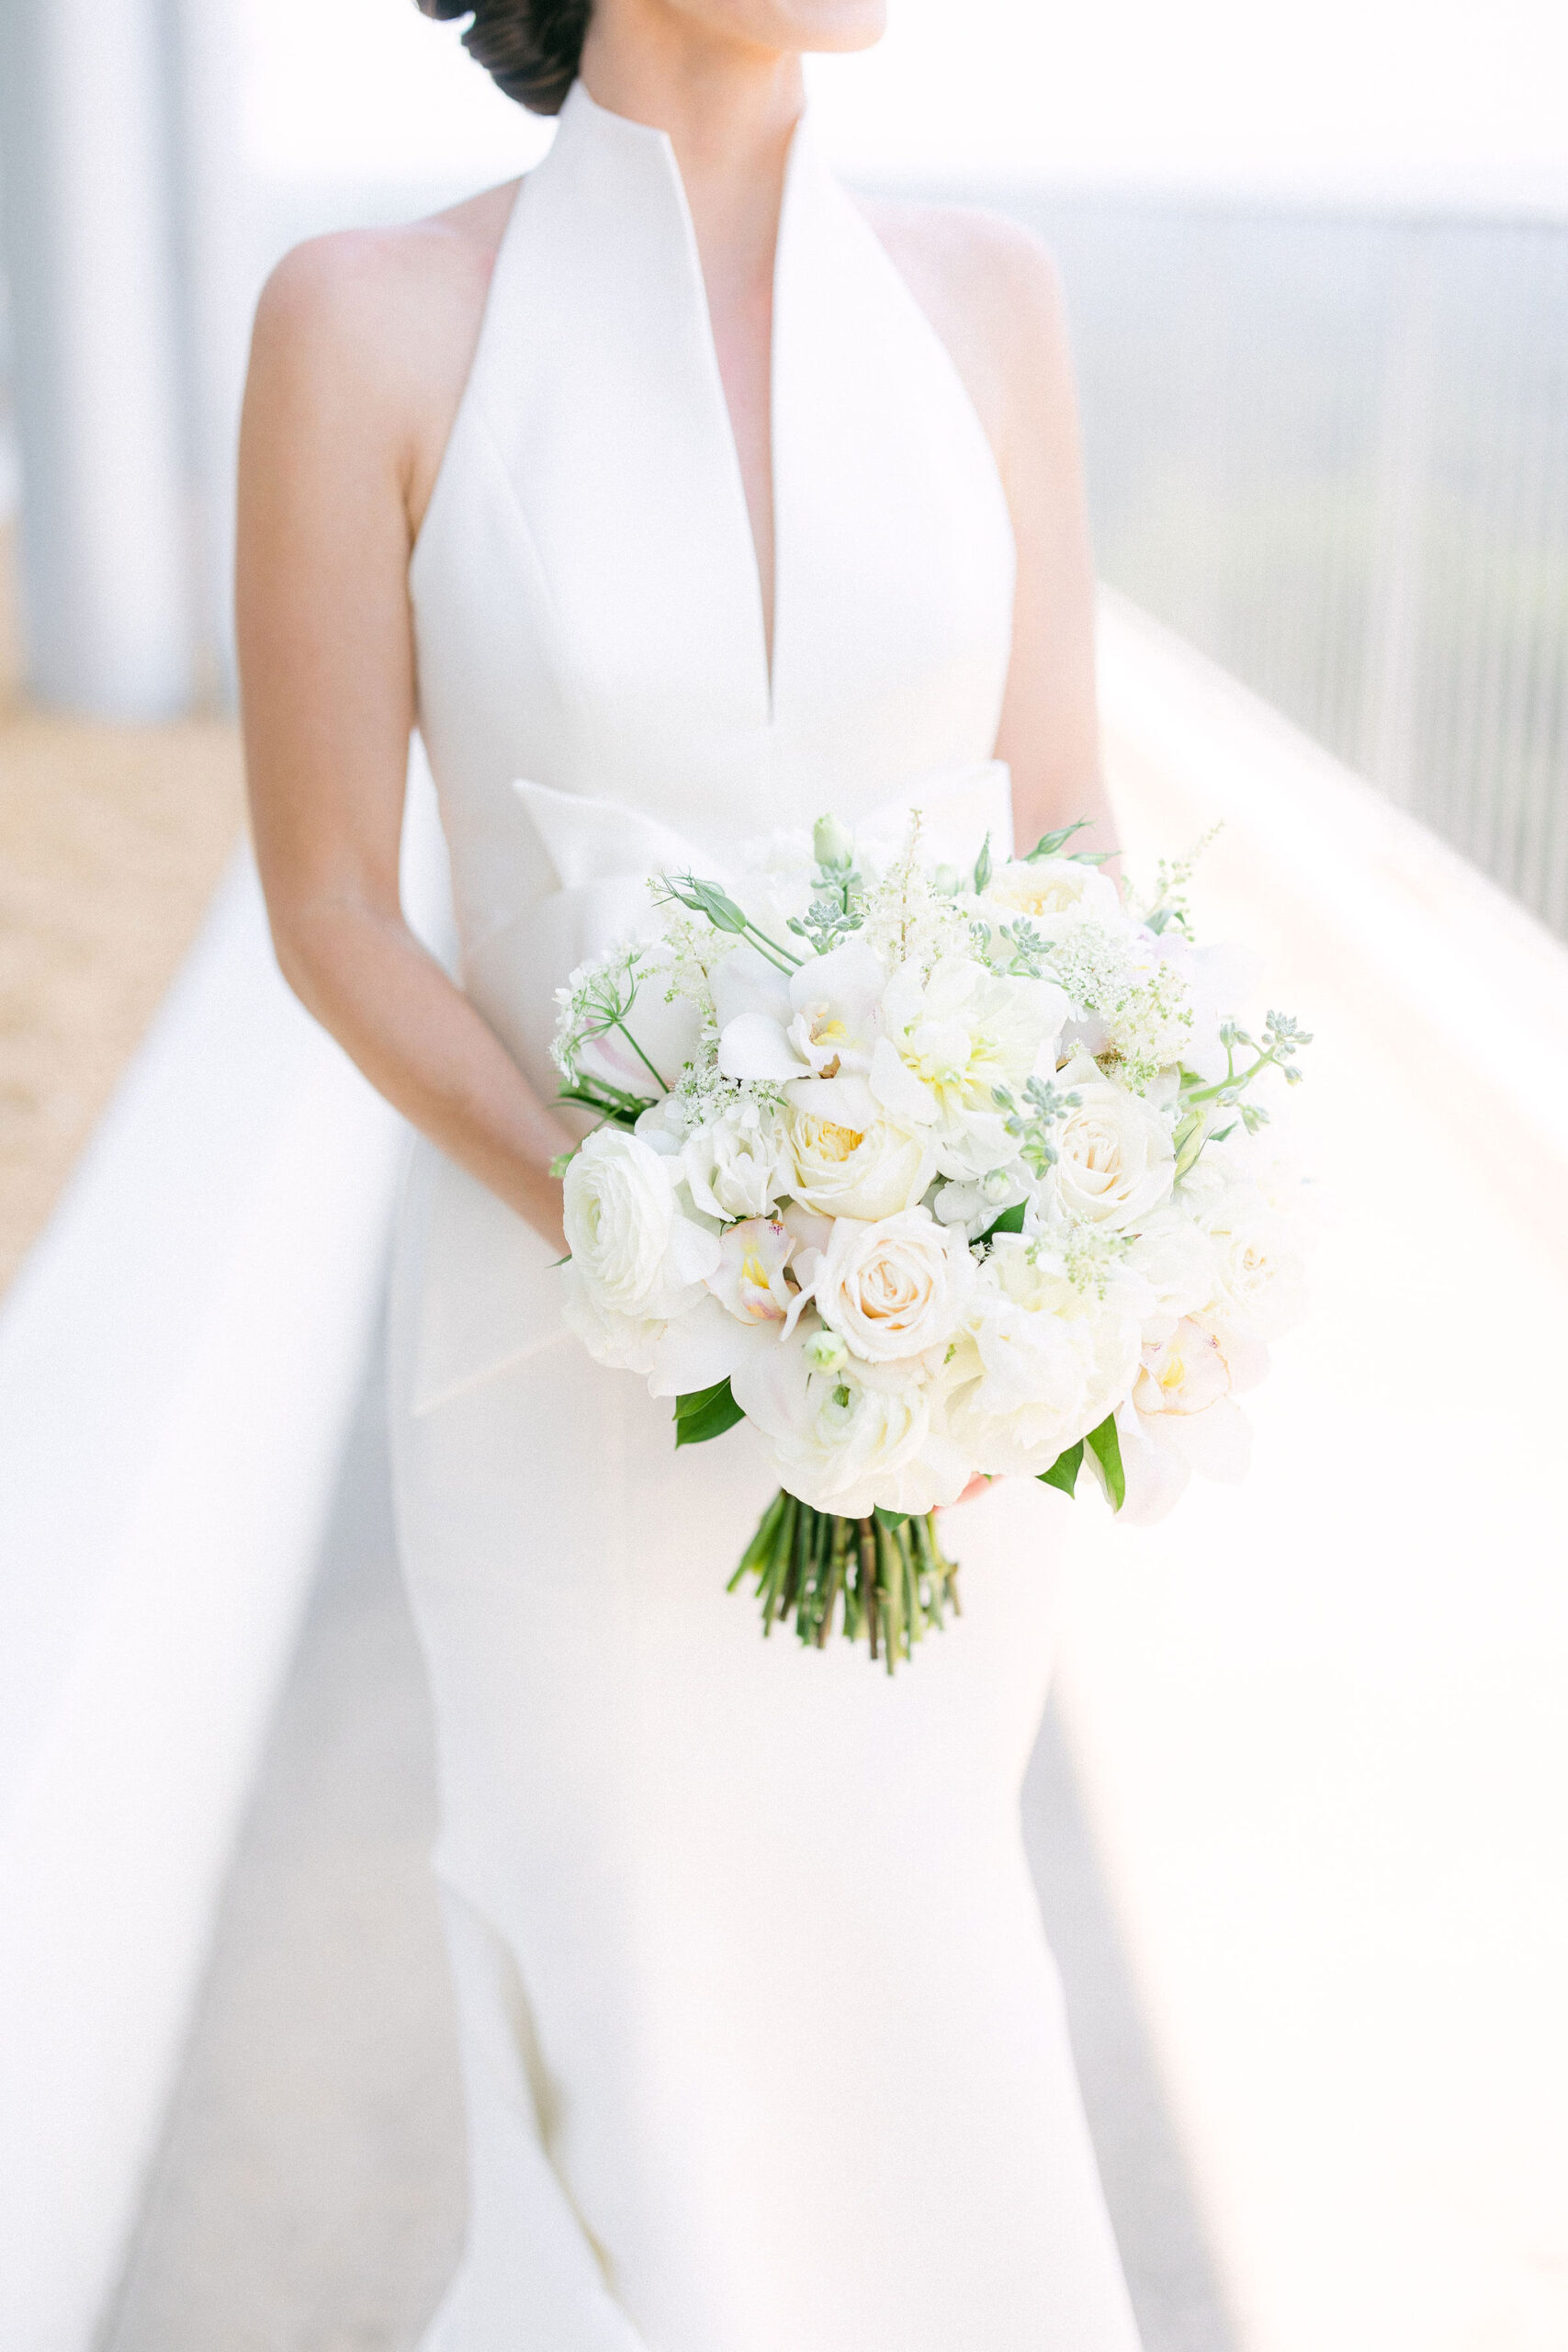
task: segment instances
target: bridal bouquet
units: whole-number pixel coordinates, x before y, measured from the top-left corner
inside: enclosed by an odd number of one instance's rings
[[[636,1372],[673,1405],[676,1446],[715,1440],[745,1418],[769,1442],[781,1485],[730,1583],[756,1578],[765,1625],[791,1617],[801,1640],[822,1646],[836,1624],[893,1667],[959,1600],[935,1514],[978,1476],[1035,1476],[1070,1494],[1086,1469],[1127,1518],[1160,1517],[1192,1475],[1241,1476],[1248,1432],[1234,1397],[1263,1376],[1268,1341],[1299,1314],[1307,1194],[1267,1099],[1300,1079],[1296,1023],[1272,1011],[1255,1035],[1238,1018],[1253,978],[1241,951],[1194,944],[1185,896],[1192,861],[1162,867],[1147,902],[1129,903],[1065,831],[994,866],[988,842],[965,872],[923,860],[918,816],[900,852],[877,861],[830,816],[808,838],[775,837],[728,887],[688,872],[650,876],[659,928],[583,965],[560,992],[554,1049],[563,1097],[601,1122],[563,1162],[570,1323],[598,1363]]]

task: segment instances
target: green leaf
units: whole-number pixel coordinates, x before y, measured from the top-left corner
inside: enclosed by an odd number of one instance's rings
[[[1125,1476],[1115,1419],[1112,1414],[1089,1434],[1086,1442],[1100,1464],[1113,1510],[1119,1511],[1125,1500]]]
[[[1081,1439],[1062,1453],[1049,1470],[1038,1475],[1040,1480],[1059,1489],[1071,1498],[1075,1495],[1077,1478],[1081,1468],[1084,1453],[1084,1443]]]
[[[987,831],[974,869],[973,886],[975,894],[978,896],[983,894],[990,879],[993,869],[990,844],[990,835]]]
[[[720,1436],[745,1418],[742,1408],[735,1402],[728,1378],[709,1388],[678,1396],[675,1403],[676,1447],[707,1442]]]
[[[1022,1232],[1026,1204],[1021,1201],[1005,1208],[979,1238],[980,1242],[988,1240],[998,1234],[1018,1234]]]
[[[913,1514],[909,1511],[886,1509],[875,1506],[874,1513],[875,1520],[887,1528],[896,1528],[905,1523]]]

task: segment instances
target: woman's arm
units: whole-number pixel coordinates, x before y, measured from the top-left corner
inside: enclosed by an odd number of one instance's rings
[[[1050,831],[1087,818],[1089,827],[1069,844],[1072,850],[1113,851],[1117,835],[1102,780],[1095,674],[1094,578],[1076,396],[1065,310],[1054,263],[1032,237],[1009,230],[996,239],[992,284],[1007,386],[1001,465],[1014,526],[1018,554],[1013,650],[996,750],[1011,769],[1016,840],[1021,853]]]
[[[1016,843],[1024,852],[1045,832],[1087,819],[1089,827],[1072,845],[1104,852],[1116,848],[1115,831],[1101,781],[1094,667],[1094,585],[1075,394],[1065,313],[1055,265],[1036,238],[1003,217],[969,209],[874,202],[865,204],[867,217],[951,355],[993,446],[1008,498],[1017,548],[1013,648],[995,754],[1011,769]]]
[[[413,937],[400,906],[399,853],[415,687],[406,575],[412,534],[454,413],[483,300],[486,247],[468,224],[434,223],[414,232],[328,239],[291,254],[269,283],[258,311],[242,431],[237,601],[245,744],[257,858],[279,965],[292,988],[377,1088],[412,1122],[555,1243],[561,1244],[560,1186],[548,1173],[550,1160],[572,1141],[480,1016]]]

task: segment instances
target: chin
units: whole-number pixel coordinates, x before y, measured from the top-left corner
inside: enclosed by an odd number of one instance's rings
[[[689,13],[707,19],[715,27],[771,48],[813,53],[848,52],[867,49],[879,41],[886,27],[887,0],[685,0]]]

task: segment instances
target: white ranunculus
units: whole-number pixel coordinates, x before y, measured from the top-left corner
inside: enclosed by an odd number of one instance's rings
[[[1012,914],[1024,914],[1048,931],[1055,919],[1066,916],[1115,916],[1122,907],[1116,886],[1097,867],[1062,857],[1012,861],[999,867],[987,885],[983,899]]]
[[[787,1189],[787,1164],[783,1122],[770,1104],[743,1097],[687,1137],[681,1155],[692,1203],[701,1214],[723,1220],[761,1217],[772,1213],[777,1196]]]
[[[849,1363],[828,1370],[816,1369],[810,1357],[817,1333],[815,1325],[788,1344],[750,1350],[731,1377],[736,1401],[773,1444],[782,1485],[815,1508],[863,1518],[878,1506],[922,1512],[956,1499],[970,1472],[958,1450],[931,1425],[929,1384],[912,1375],[910,1367]]]
[[[787,1120],[787,1139],[795,1174],[787,1188],[793,1198],[806,1207],[829,1216],[848,1216],[871,1222],[916,1204],[931,1179],[930,1153],[918,1136],[879,1117],[863,1130],[796,1110]]]
[[[960,1340],[943,1371],[938,1421],[976,1467],[992,1474],[1036,1475],[1051,1466],[1060,1453],[1105,1419],[1127,1390],[1138,1366],[1139,1326],[1117,1303],[1077,1289],[1050,1253],[1019,1237],[1000,1236],[982,1265]]]
[[[682,1215],[675,1194],[681,1162],[657,1152],[637,1136],[606,1125],[591,1135],[570,1162],[564,1181],[564,1223],[571,1262],[588,1297],[603,1313],[642,1320],[669,1318],[695,1303],[719,1260],[716,1237]]]
[[[885,1034],[874,1046],[870,1068],[870,1089],[889,1117],[931,1136],[941,1172],[960,1179],[974,1180],[1011,1157],[1015,1149],[993,1091],[1000,1085],[1017,1098],[1030,1077],[1055,1068],[1055,1044],[1070,1009],[1065,994],[1051,982],[997,975],[976,958],[944,956],[924,975],[911,963],[893,973],[882,997]]]
[[[1170,1193],[1174,1174],[1174,1155],[1169,1123],[1152,1103],[1102,1073],[1088,1055],[1079,1055],[1060,1074],[1058,1087],[1079,1095],[1078,1105],[1066,1112],[1055,1134],[1058,1158],[1047,1179],[1047,1191],[1064,1214],[1117,1232],[1134,1229]]]
[[[963,1236],[942,1226],[922,1207],[868,1223],[844,1216],[836,1221],[815,1278],[817,1309],[823,1321],[840,1332],[853,1354],[863,1362],[880,1363],[916,1356],[944,1346],[955,1329],[972,1285],[975,1264]]]
[[[641,1317],[625,1314],[604,1306],[585,1280],[581,1268],[570,1262],[563,1270],[564,1290],[562,1321],[581,1341],[592,1360],[608,1368],[627,1370],[647,1376],[653,1372],[660,1341],[669,1327],[663,1317]]]

